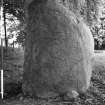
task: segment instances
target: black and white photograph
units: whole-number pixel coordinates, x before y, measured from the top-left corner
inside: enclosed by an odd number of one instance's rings
[[[105,0],[0,0],[0,105],[105,105]]]

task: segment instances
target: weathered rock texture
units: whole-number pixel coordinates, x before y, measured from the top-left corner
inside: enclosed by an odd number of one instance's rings
[[[54,0],[36,0],[29,4],[27,14],[28,12],[28,27],[27,25],[28,34],[26,38],[25,60],[24,67],[24,82],[23,87],[24,93],[29,94],[34,96],[45,97],[51,97],[55,95],[64,94],[66,94],[72,97],[72,93],[76,91],[79,92],[85,92],[88,88],[89,87],[92,70],[92,66],[91,66],[93,54],[94,52],[94,44],[93,39],[91,33],[89,29],[85,24],[82,19],[79,19],[73,12],[68,10]]]

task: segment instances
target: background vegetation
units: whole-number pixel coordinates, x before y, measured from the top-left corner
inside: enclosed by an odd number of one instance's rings
[[[86,23],[90,28],[92,32],[94,38],[95,44],[95,49],[97,49],[101,50],[105,49],[105,1],[103,0],[79,0],[81,1],[75,0],[59,0],[64,6],[71,10],[71,8],[74,12],[78,12],[75,14],[81,14],[81,15]],[[7,39],[12,39],[12,41],[10,43],[8,40],[8,44],[13,45],[14,43],[19,45],[24,46],[25,36],[26,35],[25,28],[26,24],[25,19],[24,2],[24,0],[4,0],[3,4],[5,17],[4,21],[6,21],[6,30],[7,30],[4,35]],[[71,2],[74,2],[74,5],[72,6],[71,7]],[[79,11],[76,11],[77,10]],[[5,22],[4,23],[5,25]],[[6,43],[6,40],[5,41]]]

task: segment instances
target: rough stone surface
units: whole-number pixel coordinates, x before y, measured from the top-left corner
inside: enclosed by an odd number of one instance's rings
[[[70,96],[68,97],[73,97],[73,93],[80,92],[85,92],[88,88],[89,87],[92,70],[92,58],[94,54],[94,45],[93,38],[89,29],[85,24],[82,19],[79,19],[73,12],[68,10],[61,5],[53,1],[49,1],[45,0],[45,2],[41,3],[35,3],[35,1],[29,4],[27,13],[28,15],[28,24],[27,28],[28,32],[26,39],[25,59],[24,68],[24,73],[23,77],[24,81],[23,88],[25,94],[29,94],[33,96],[46,97],[52,97],[56,95],[62,94],[66,94]]]

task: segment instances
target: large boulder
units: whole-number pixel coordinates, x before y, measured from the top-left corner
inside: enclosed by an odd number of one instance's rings
[[[57,95],[65,94],[69,96],[69,97],[73,97],[73,93],[80,92],[85,92],[88,88],[90,84],[90,80],[92,71],[92,59],[94,55],[94,43],[93,38],[88,26],[86,26],[82,19],[76,16],[73,12],[68,10],[60,4],[56,2],[54,1],[56,0],[46,0],[43,2],[45,0],[39,0],[41,2],[37,2],[38,0],[37,0],[30,3],[27,8],[27,21],[28,19],[27,31],[25,52],[24,73],[23,77],[24,81],[23,88],[25,94],[29,94],[34,96],[43,97],[51,97]]]

